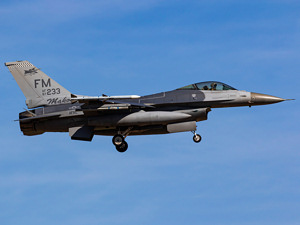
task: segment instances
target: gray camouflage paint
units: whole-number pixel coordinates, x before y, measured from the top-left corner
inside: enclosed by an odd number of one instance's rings
[[[24,111],[19,114],[20,127],[24,135],[37,135],[46,132],[69,132],[72,139],[78,140],[91,141],[94,135],[108,135],[112,136],[117,134],[134,135],[141,135],[162,134],[196,130],[196,122],[206,120],[208,112],[213,108],[247,106],[270,104],[284,101],[285,99],[267,95],[236,90],[198,90],[178,89],[140,97],[136,96],[97,97],[93,97],[77,95],[72,94],[40,70],[27,61],[18,61],[14,62],[5,63],[20,87],[26,98],[26,104],[30,110]],[[212,84],[214,83],[223,84],[212,80]]]

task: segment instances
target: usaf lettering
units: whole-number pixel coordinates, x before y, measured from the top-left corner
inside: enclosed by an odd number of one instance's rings
[[[46,81],[43,79],[35,79],[34,81],[34,85],[36,89],[37,87],[40,83],[40,80],[43,88],[46,87],[51,87],[51,83],[50,78]]]

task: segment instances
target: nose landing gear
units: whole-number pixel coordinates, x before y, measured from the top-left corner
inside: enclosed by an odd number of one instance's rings
[[[201,142],[202,138],[198,133],[197,135],[195,131],[192,131],[193,135],[194,133],[193,140],[196,144],[197,143]]]

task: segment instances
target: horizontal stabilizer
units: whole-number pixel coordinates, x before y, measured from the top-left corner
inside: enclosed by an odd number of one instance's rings
[[[47,115],[36,116],[25,118],[17,120],[14,121],[19,121],[23,122],[35,120],[40,119],[44,119],[57,118],[61,116],[61,114],[59,113],[55,114]]]

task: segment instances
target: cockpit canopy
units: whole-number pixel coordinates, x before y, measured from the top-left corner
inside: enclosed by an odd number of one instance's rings
[[[221,82],[213,81],[208,81],[206,82],[202,82],[185,86],[178,89],[176,90],[210,90],[214,91],[231,90],[236,90],[236,89],[228,85]]]

